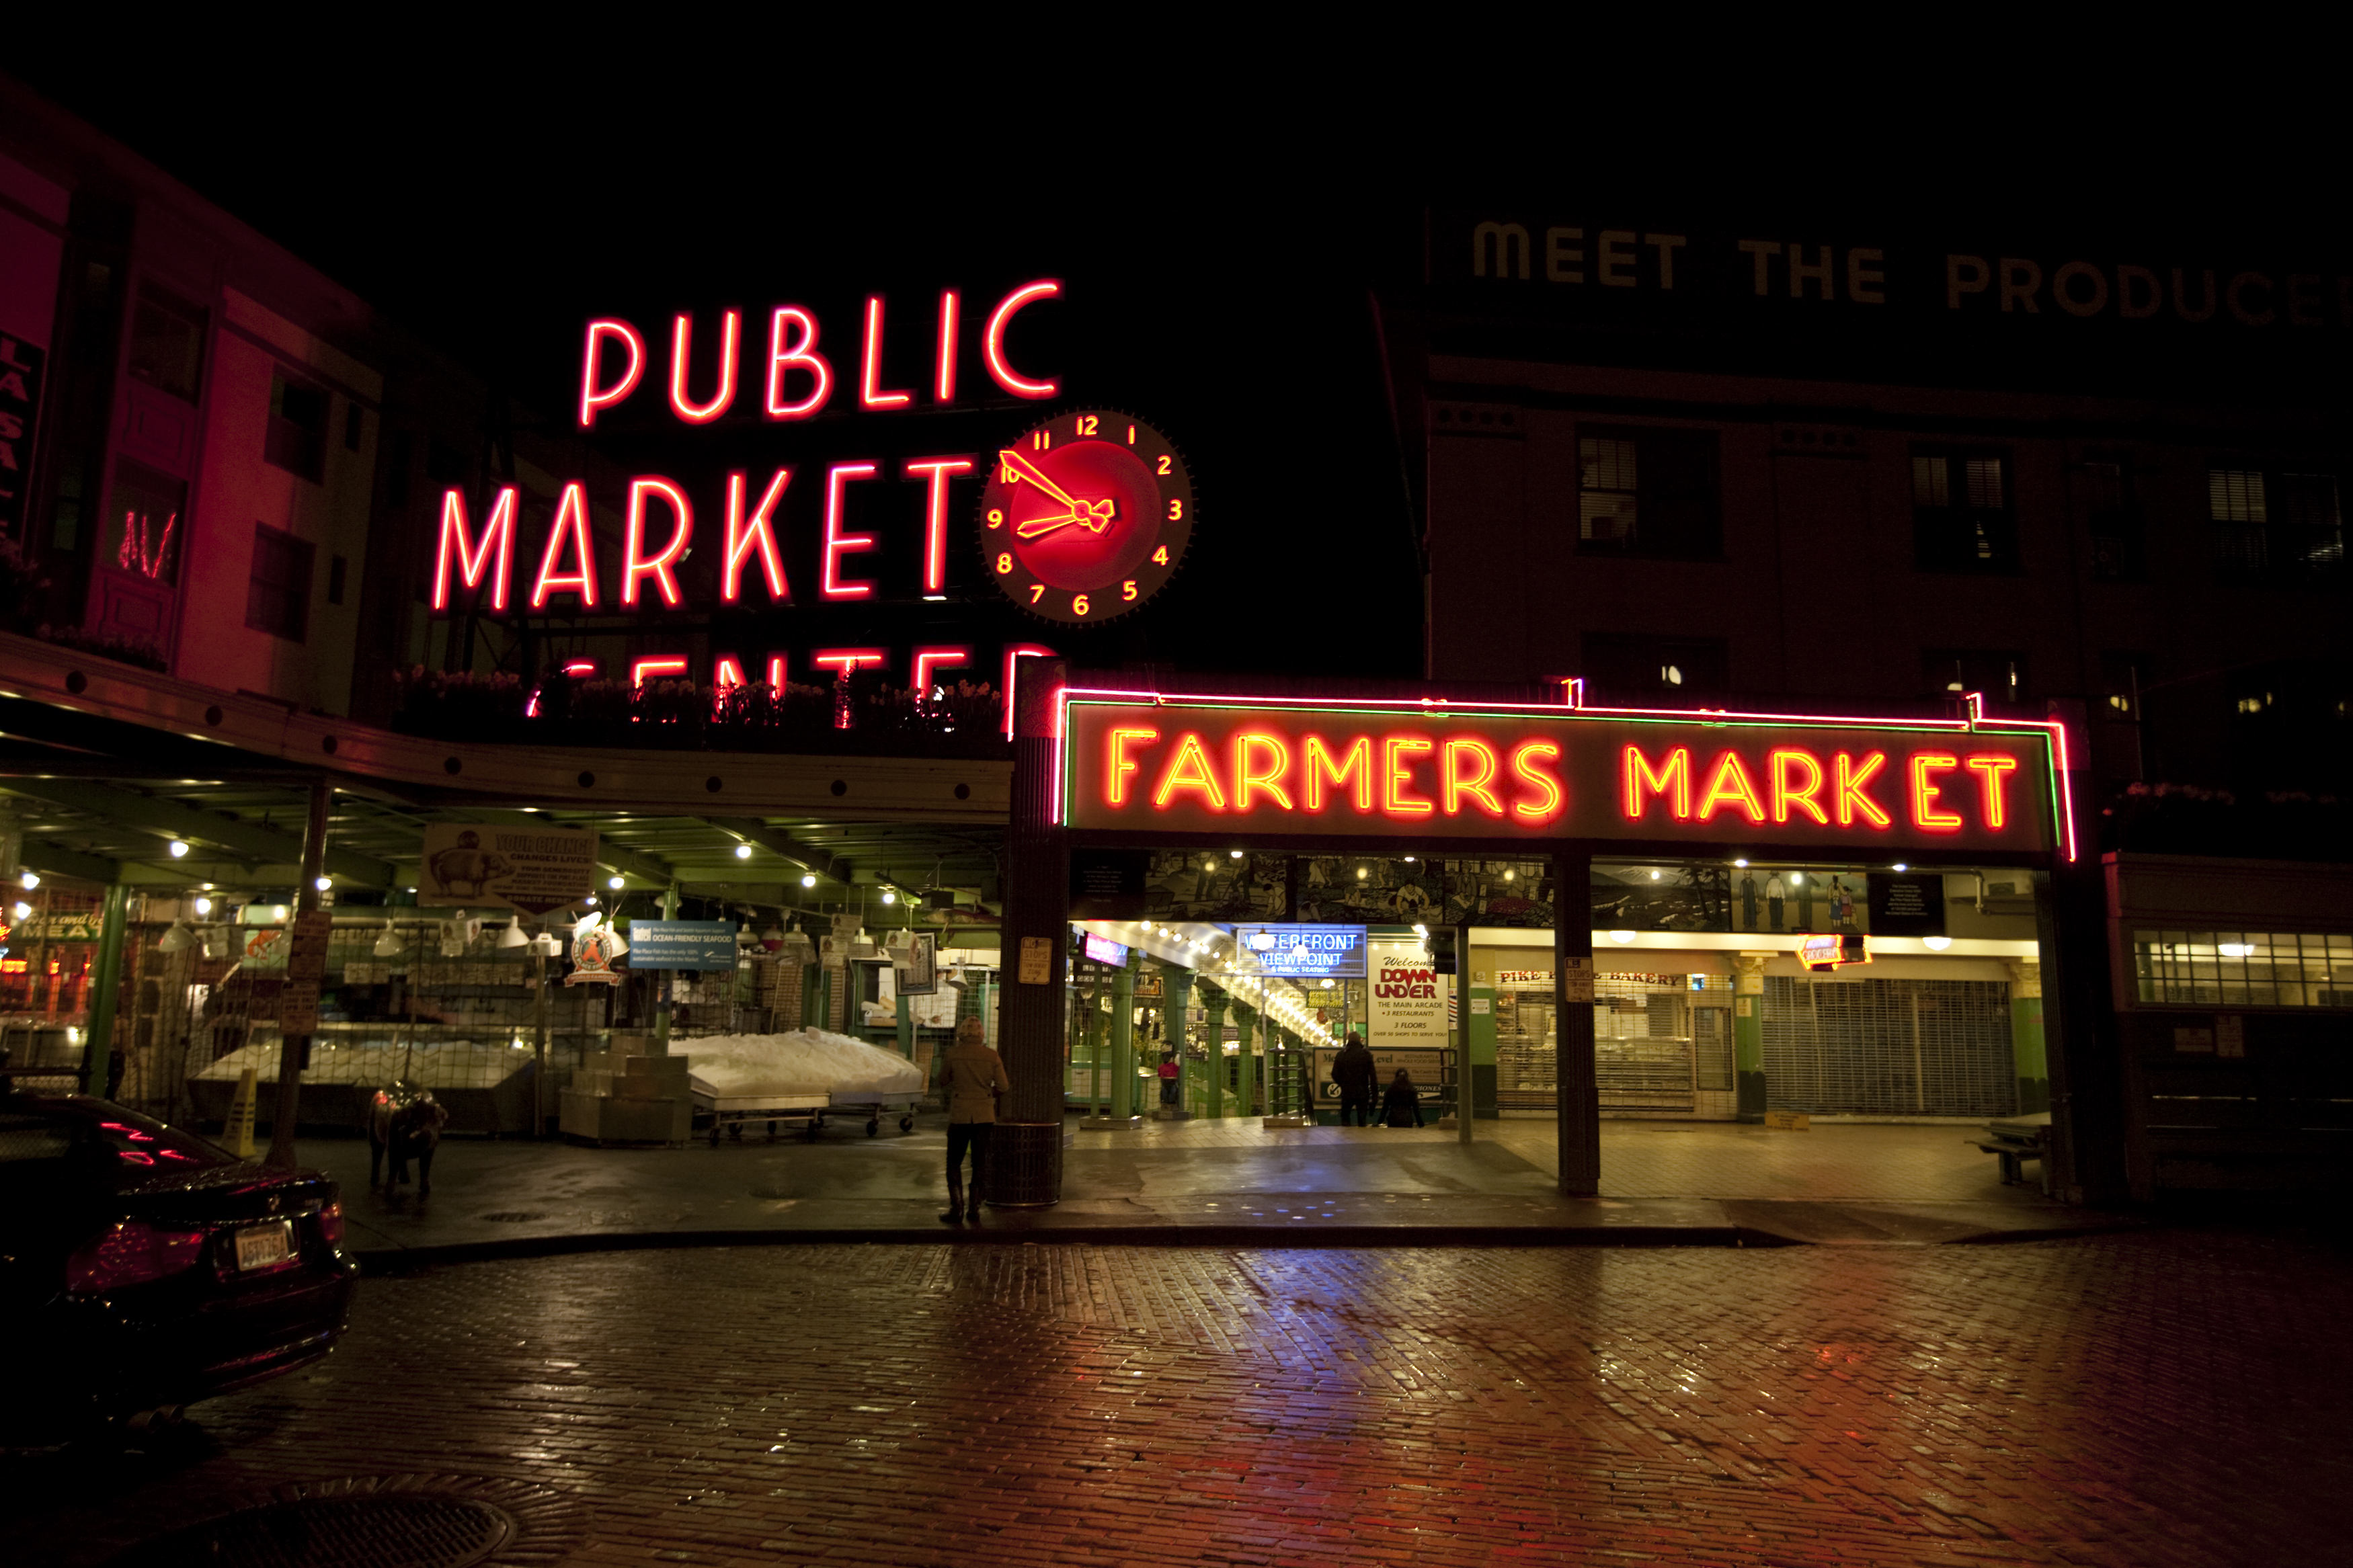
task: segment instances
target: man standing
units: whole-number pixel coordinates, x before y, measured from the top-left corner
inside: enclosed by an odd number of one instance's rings
[[[947,1173],[950,1207],[937,1217],[944,1224],[980,1219],[990,1131],[996,1121],[997,1097],[1012,1087],[999,1054],[986,1044],[984,1023],[976,1017],[959,1023],[954,1042],[943,1057],[942,1085],[948,1110]],[[962,1171],[966,1149],[971,1151],[973,1172],[967,1205]]]
[[[1372,1109],[1377,1066],[1361,1034],[1352,1032],[1335,1059],[1331,1071],[1332,1080],[1340,1091],[1342,1126],[1349,1125],[1352,1110],[1356,1127],[1367,1126]]]

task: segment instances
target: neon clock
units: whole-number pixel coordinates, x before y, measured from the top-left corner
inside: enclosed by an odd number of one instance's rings
[[[1194,496],[1188,470],[1173,444],[1156,429],[1121,412],[1091,408],[1064,414],[1025,432],[998,452],[981,498],[980,537],[987,573],[1011,601],[1044,617],[1073,625],[1106,620],[1138,608],[1161,588],[1180,564],[1194,522]]]

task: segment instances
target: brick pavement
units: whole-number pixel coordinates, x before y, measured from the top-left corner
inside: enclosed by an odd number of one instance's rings
[[[1032,1247],[787,1247],[635,1253],[454,1266],[366,1283],[350,1345],[326,1365],[207,1406],[211,1447],[175,1458],[15,1459],[0,1468],[24,1561],[88,1564],[225,1495],[308,1479],[436,1471],[586,1504],[587,1514],[500,1560],[583,1563],[1461,1563],[1615,1560],[1765,1564],[2209,1564],[2325,1561],[2340,1552],[2353,1376],[2353,1258],[2309,1237],[2182,1230],[1985,1248],[1767,1251],[1461,1249],[1359,1252]]]

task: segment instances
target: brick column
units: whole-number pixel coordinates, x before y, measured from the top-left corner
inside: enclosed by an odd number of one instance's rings
[[[1599,1178],[1599,1113],[1593,1016],[1593,954],[1590,926],[1590,853],[1582,843],[1551,856],[1555,897],[1556,1069],[1559,1188],[1565,1195],[1597,1196]]]
[[[1018,695],[1012,805],[1004,892],[999,1048],[1013,1085],[992,1138],[989,1203],[1006,1206],[1047,1206],[1060,1197],[1064,1070],[1061,998],[1068,977],[1068,835],[1046,818],[1053,784],[1052,699],[1066,681],[1066,668],[1060,660],[1027,660]],[[1021,966],[1026,943],[1034,952],[1043,942],[1043,977],[1024,978]]]

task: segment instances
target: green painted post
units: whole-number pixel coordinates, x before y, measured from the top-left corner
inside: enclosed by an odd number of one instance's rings
[[[1224,1086],[1227,1075],[1223,1051],[1223,1032],[1229,998],[1223,990],[1204,979],[1201,984],[1205,1010],[1205,1033],[1209,1068],[1204,1076],[1207,1099],[1206,1114],[1213,1120],[1224,1115]]]
[[[903,1058],[913,1061],[913,1024],[911,1009],[911,998],[903,994],[897,994],[895,1011],[896,1043]]]
[[[2018,1097],[2018,1115],[2050,1111],[2051,1102],[2040,962],[2028,960],[2010,960],[2012,977],[2010,987],[2013,1049]]]
[[[1097,986],[1082,994],[1085,1011],[1082,1025],[1087,1042],[1090,1068],[1089,1111],[1091,1117],[1099,1119],[1108,1116],[1110,1092],[1104,1082],[1104,1021],[1098,996],[1099,982]]]
[[[111,1050],[127,929],[128,886],[118,883],[107,888],[102,907],[100,937],[91,985],[86,1041],[83,1093],[96,1095],[103,1091]]]
[[[1762,1032],[1766,954],[1743,954],[1736,956],[1734,1036],[1737,1119],[1744,1123],[1761,1124],[1767,1108],[1767,1082],[1762,1055]]]
[[[1124,963],[1113,975],[1113,1009],[1108,1030],[1110,1052],[1113,1067],[1112,1115],[1124,1121],[1134,1116],[1136,1082],[1134,1016],[1135,965]]]
[[[1190,1075],[1187,1051],[1186,1031],[1193,976],[1190,970],[1176,964],[1164,963],[1161,966],[1164,994],[1165,1043],[1173,1049],[1177,1068],[1176,1109],[1181,1112],[1190,1110],[1187,1090]]]
[[[1256,1011],[1237,1000],[1235,1006],[1235,1015],[1239,1033],[1234,1074],[1234,1090],[1237,1100],[1237,1116],[1247,1117],[1253,1114],[1255,1055],[1257,1047]]]

